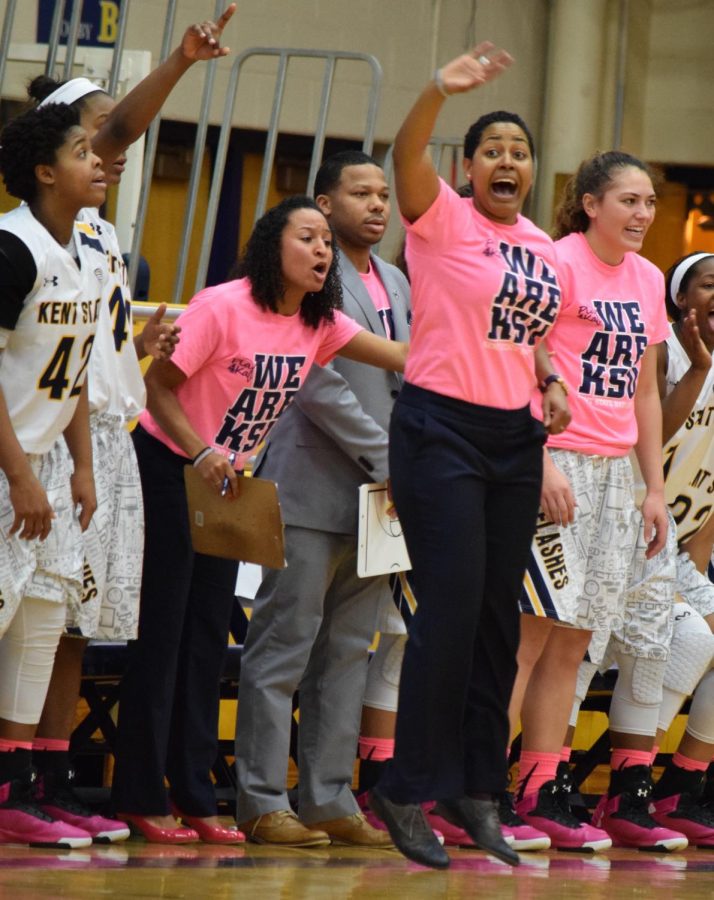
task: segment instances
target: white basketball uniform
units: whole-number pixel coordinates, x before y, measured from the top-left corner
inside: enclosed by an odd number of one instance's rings
[[[68,612],[68,630],[86,637],[107,640],[125,640],[136,638],[144,541],[143,502],[138,468],[132,440],[126,427],[145,407],[145,386],[134,346],[130,294],[126,269],[113,226],[101,219],[95,209],[83,209],[79,217],[96,231],[103,248],[105,276],[96,335],[88,372],[90,419],[97,509],[84,536],[84,591],[79,603],[71,603]]]
[[[665,553],[669,557],[668,566],[675,569],[673,588],[679,596],[704,616],[714,610],[714,585],[707,586],[705,577],[697,575],[686,554],[677,555],[676,544],[690,539],[706,522],[714,504],[714,378],[713,368],[708,374],[700,393],[686,420],[665,446],[663,452],[663,468],[665,479],[665,497],[676,526],[676,541],[669,541]],[[673,610],[667,612],[663,605],[664,597],[659,590],[659,603],[654,600],[658,591],[654,585],[647,586],[648,578],[640,582],[639,597],[631,590],[626,598],[627,623],[625,628],[615,633],[626,652],[642,658],[660,659],[666,657],[672,634]],[[666,388],[668,395],[691,367],[691,361],[672,329],[666,341],[668,356],[666,376]],[[644,566],[644,546],[640,540],[636,554],[635,567]],[[644,488],[639,477],[638,496],[643,494]],[[651,569],[654,561],[649,561],[647,568]],[[654,580],[660,577],[653,572]]]
[[[86,376],[95,332],[103,281],[102,250],[93,229],[87,224],[75,222],[71,252],[61,246],[33,216],[28,206],[22,205],[0,219],[0,231],[4,233],[0,253],[0,277],[10,288],[0,296],[0,382],[16,437],[47,494],[56,516],[46,541],[24,540],[8,533],[14,517],[6,476],[0,471],[0,635],[5,631],[24,595],[55,602],[63,602],[82,591],[82,546],[80,530],[71,494],[69,457],[61,435],[71,420]]]

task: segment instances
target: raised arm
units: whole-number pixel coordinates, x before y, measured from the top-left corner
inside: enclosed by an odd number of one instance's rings
[[[667,443],[687,419],[702,389],[712,365],[712,356],[701,339],[694,310],[682,320],[679,338],[691,362],[690,367],[670,393],[666,394],[666,375],[668,359],[667,343],[658,344],[658,382],[662,408],[663,430],[663,444]]]
[[[231,3],[217,22],[207,21],[190,26],[184,34],[181,44],[170,54],[168,58],[145,78],[117,104],[92,140],[93,150],[104,160],[113,161],[145,132],[172,90],[186,71],[197,61],[215,59],[226,55],[230,52],[229,48],[220,46],[220,38],[224,28],[236,10],[236,3]]]
[[[438,176],[428,151],[428,145],[439,113],[446,97],[452,94],[469,91],[497,77],[513,60],[505,50],[496,50],[491,42],[481,42],[470,53],[458,57],[445,65],[426,86],[407,115],[395,139],[394,150],[395,183],[398,201],[403,216],[409,221],[415,221],[432,205],[438,194]]]

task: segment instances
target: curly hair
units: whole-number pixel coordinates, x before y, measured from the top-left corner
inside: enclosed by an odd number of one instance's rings
[[[665,273],[665,303],[668,315],[673,321],[677,321],[682,318],[683,312],[677,305],[671,291],[673,277],[676,270],[681,264],[691,257],[698,256],[703,251],[695,251],[680,258],[673,263]],[[688,268],[682,277],[678,289],[678,293],[686,293],[691,279],[697,274],[700,264],[714,257],[714,253],[702,258]]]
[[[630,167],[638,168],[648,175],[654,186],[658,179],[654,172],[646,163],[625,151],[614,151],[598,152],[581,163],[576,173],[567,182],[562,198],[555,214],[555,222],[551,236],[556,240],[574,232],[586,232],[590,224],[590,220],[583,206],[582,200],[585,194],[591,194],[599,200],[612,185],[618,170]]]
[[[531,155],[535,161],[536,156],[534,140],[528,127],[522,118],[518,115],[509,111],[497,110],[483,115],[474,123],[470,127],[465,135],[463,152],[466,159],[471,159],[480,143],[484,130],[490,125],[496,123],[511,123],[517,125],[524,133],[527,139]]]
[[[307,196],[299,195],[284,199],[281,203],[267,211],[256,223],[239,261],[231,274],[235,277],[246,277],[250,280],[253,299],[262,308],[277,312],[279,302],[285,294],[281,257],[281,240],[283,232],[293,212],[300,209],[313,209],[323,214],[313,199]],[[342,294],[336,245],[333,234],[333,259],[322,290],[305,294],[300,309],[300,318],[310,327],[317,328],[322,321],[333,322],[334,310],[342,308]]]
[[[39,165],[51,165],[55,163],[57,151],[66,141],[68,132],[79,125],[79,110],[64,104],[50,104],[40,109],[33,109],[11,120],[0,135],[0,171],[8,193],[31,204],[37,195],[38,184],[34,169]]]
[[[34,108],[51,95],[54,91],[68,83],[67,81],[60,81],[52,78],[46,75],[42,74],[30,80],[27,84],[27,93],[30,100],[34,104],[32,108]],[[87,105],[88,100],[98,94],[107,93],[98,87],[96,91],[85,95],[73,103],[72,106],[82,113]]]
[[[381,168],[374,158],[359,150],[347,150],[333,154],[322,162],[315,179],[314,196],[328,194],[337,188],[341,179],[342,171],[345,167],[371,164]]]

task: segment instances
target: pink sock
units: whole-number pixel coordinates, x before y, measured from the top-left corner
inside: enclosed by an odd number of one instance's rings
[[[41,737],[36,737],[32,743],[32,749],[36,751],[54,751],[65,752],[69,750],[70,743],[69,740],[64,740]]]
[[[650,767],[652,755],[650,751],[631,750],[622,748],[614,748],[611,754],[610,765],[612,771],[618,771],[624,768],[640,765]]]
[[[394,744],[395,742],[393,738],[377,738],[360,736],[358,743],[358,751],[360,759],[368,759],[377,762],[383,762],[392,758],[394,753]]]
[[[697,771],[704,772],[708,767],[708,763],[692,759],[683,755],[679,752],[675,752],[672,758],[672,763],[676,766],[686,771]]]
[[[560,757],[560,761],[563,762],[569,763],[572,751],[572,748],[569,746],[563,746],[561,750]]]
[[[0,752],[12,752],[16,750],[32,750],[32,743],[30,742],[0,739]]]
[[[560,757],[560,753],[544,753],[536,751],[526,751],[522,750],[520,754],[518,786],[517,790],[518,796],[527,796],[536,792],[547,782],[556,779],[557,767]]]
[[[653,765],[655,764],[655,761],[659,751],[659,745],[655,745],[652,750],[651,756],[651,760],[650,764]]]

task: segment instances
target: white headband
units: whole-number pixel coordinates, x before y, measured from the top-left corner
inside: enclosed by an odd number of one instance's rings
[[[60,86],[38,104],[38,109],[48,104],[62,104],[71,105],[88,94],[103,90],[100,86],[83,77],[78,77],[71,80]]]
[[[705,258],[710,257],[714,257],[714,253],[700,252],[686,258],[678,264],[672,276],[670,284],[670,297],[676,305],[676,299],[680,289],[681,282],[689,269]]]

